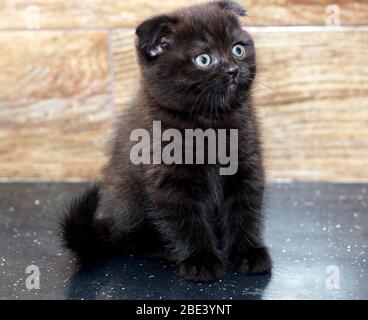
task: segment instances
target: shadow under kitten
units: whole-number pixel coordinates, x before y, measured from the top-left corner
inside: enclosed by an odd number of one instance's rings
[[[74,300],[97,300],[101,299],[122,300],[137,300],[141,299],[150,300],[155,300],[159,299],[166,300],[186,300],[195,299],[208,300],[233,299],[261,300],[266,289],[271,279],[271,275],[261,275],[250,277],[244,277],[238,274],[227,275],[221,282],[212,282],[208,284],[194,284],[180,280],[175,276],[174,265],[155,259],[129,255],[124,257],[114,257],[102,262],[84,264],[78,268],[67,284],[65,295],[67,299]]]

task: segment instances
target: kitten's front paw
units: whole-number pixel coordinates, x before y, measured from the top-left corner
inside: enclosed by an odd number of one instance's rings
[[[249,248],[246,253],[238,253],[231,258],[231,262],[233,271],[240,273],[251,274],[256,274],[267,273],[271,272],[272,266],[272,260],[269,254],[267,249],[263,247],[259,248]]]
[[[224,273],[224,267],[223,263],[219,260],[209,261],[204,262],[194,261],[191,259],[183,262],[179,265],[178,274],[186,280],[197,282],[207,282],[216,280],[220,278]]]

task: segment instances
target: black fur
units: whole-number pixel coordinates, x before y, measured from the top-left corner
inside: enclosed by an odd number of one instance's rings
[[[224,0],[222,1],[218,1],[217,3],[221,8],[231,10],[240,16],[246,16],[246,9],[244,8],[236,2],[234,1],[228,0]]]
[[[113,245],[110,232],[110,226],[106,219],[96,219],[96,212],[100,200],[99,187],[98,185],[93,185],[85,191],[85,193],[79,197],[73,200],[66,212],[61,222],[60,227],[65,246],[84,260],[93,260],[105,257],[112,252]]]
[[[109,251],[107,245],[119,252],[139,250],[151,255],[158,255],[177,263],[180,276],[193,281],[208,281],[221,277],[228,267],[235,271],[245,273],[258,273],[271,271],[271,260],[264,245],[262,236],[263,222],[262,208],[265,179],[257,121],[251,98],[251,87],[256,74],[256,58],[252,39],[246,31],[242,30],[238,17],[246,11],[233,1],[221,1],[187,8],[149,19],[137,27],[137,52],[142,73],[140,89],[136,99],[119,120],[117,131],[111,147],[109,162],[104,171],[102,187],[103,203],[100,207],[104,218],[96,218],[95,213],[99,197],[97,189],[93,188],[73,204],[63,223],[63,236],[67,246],[82,258]],[[219,165],[132,165],[130,158],[130,151],[134,143],[130,141],[130,133],[137,128],[143,128],[152,133],[152,123],[156,120],[162,121],[162,130],[176,128],[182,132],[186,129],[239,129],[239,170],[234,176],[220,176]],[[212,54],[219,61],[207,70],[201,70],[193,64],[193,57],[204,52]],[[232,47],[239,42],[245,47],[246,53],[244,58],[236,60],[232,54]],[[239,69],[239,74],[229,76],[228,70]]]

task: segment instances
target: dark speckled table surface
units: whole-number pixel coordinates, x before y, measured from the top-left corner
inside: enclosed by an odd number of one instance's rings
[[[274,270],[271,276],[244,276],[230,273],[222,280],[208,284],[192,284],[176,277],[174,267],[167,262],[132,256],[118,258],[98,264],[78,268],[74,261],[61,247],[57,235],[57,216],[66,201],[83,189],[83,184],[4,184],[0,186],[0,299],[368,299],[368,185],[344,184],[273,184],[268,187],[266,212],[267,218],[266,238],[274,261]],[[36,265],[40,271],[40,288],[31,290],[26,287],[27,274],[26,267]]]

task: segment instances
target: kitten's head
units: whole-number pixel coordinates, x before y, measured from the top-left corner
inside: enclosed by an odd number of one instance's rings
[[[137,29],[137,47],[145,88],[154,98],[167,108],[189,112],[193,114],[217,114],[221,112],[225,112],[238,105],[245,99],[256,73],[256,66],[254,46],[250,35],[241,28],[239,17],[245,15],[245,10],[234,1],[217,1],[206,4],[194,6],[166,15],[154,17],[142,23]]]

